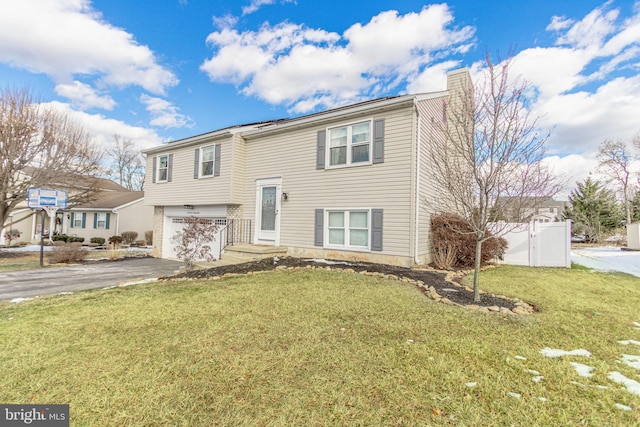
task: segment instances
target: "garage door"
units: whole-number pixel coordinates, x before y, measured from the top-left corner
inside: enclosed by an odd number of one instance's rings
[[[188,223],[191,218],[187,217],[167,217],[165,223],[165,229],[163,247],[163,258],[176,258],[175,243],[171,240],[176,233],[181,232]],[[212,249],[213,256],[217,259],[220,257],[220,229],[226,225],[226,218],[202,217],[205,221],[214,222],[218,227],[218,232],[216,233],[215,240],[207,243]]]

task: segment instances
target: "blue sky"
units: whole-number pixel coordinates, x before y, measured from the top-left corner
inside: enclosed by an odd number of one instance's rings
[[[515,48],[513,72],[532,82],[532,111],[541,118],[540,125],[553,131],[548,143],[549,163],[574,182],[596,166],[594,151],[605,138],[628,140],[640,131],[640,3],[631,1],[536,1],[532,2],[452,0],[442,4],[413,1],[258,0],[230,1],[163,0],[153,1],[109,0],[0,0],[0,84],[30,87],[42,100],[62,109],[84,124],[99,144],[108,145],[115,134],[132,139],[141,149],[236,124],[296,116],[376,97],[444,89],[446,72],[462,66],[471,68],[474,78],[480,78],[485,51],[506,55],[510,48]]]

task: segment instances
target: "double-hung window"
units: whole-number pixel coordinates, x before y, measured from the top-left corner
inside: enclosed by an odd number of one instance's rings
[[[157,176],[156,182],[163,182],[168,181],[169,155],[165,155],[163,156],[158,157]]]
[[[327,231],[327,246],[332,247],[338,247],[347,249],[368,250],[370,246],[369,238],[370,234],[370,217],[369,210],[327,210]]]
[[[75,213],[73,213],[72,216],[73,216],[72,225],[73,228],[82,228],[83,226],[83,214]]]
[[[371,163],[370,152],[371,154],[371,121],[367,121],[354,124],[338,127],[328,129],[329,155],[329,166],[341,166],[363,164]]]
[[[107,214],[105,213],[96,213],[96,228],[102,229],[106,229],[107,219]]]
[[[200,177],[208,177],[214,175],[214,146],[212,145],[201,148],[200,159],[201,159],[200,170]]]

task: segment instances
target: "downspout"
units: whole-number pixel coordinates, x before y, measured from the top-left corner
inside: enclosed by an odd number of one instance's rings
[[[421,116],[418,109],[417,102],[414,97],[414,106],[417,118],[416,147],[417,154],[416,157],[416,186],[415,205],[414,250],[414,264],[420,264],[419,253],[419,222],[420,192],[421,158]]]

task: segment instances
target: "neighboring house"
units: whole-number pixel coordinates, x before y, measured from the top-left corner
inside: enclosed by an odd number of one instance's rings
[[[520,222],[520,220],[539,222],[557,222],[562,220],[562,215],[566,206],[568,205],[568,201],[559,201],[555,200],[551,197],[523,197],[519,198],[507,197],[503,197],[495,204],[500,213],[500,218],[509,221],[516,221]]]
[[[118,184],[108,179],[88,177],[81,177],[65,183],[53,184],[47,188],[67,191],[70,200],[77,194],[81,194],[88,189],[97,190],[87,200],[69,204],[66,210],[58,210],[53,218],[45,217],[44,233],[46,237],[51,234],[67,234],[85,237],[87,244],[91,237],[108,237],[126,231],[137,231],[140,239],[144,239],[144,232],[150,230],[153,216],[153,209],[144,205],[144,193],[130,191]],[[0,245],[8,244],[6,237],[8,230],[14,230],[20,237],[11,242],[39,242],[41,234],[42,222],[41,214],[28,207],[26,199],[12,214],[0,233]],[[92,223],[96,219],[95,230]],[[84,216],[84,228],[82,221]]]
[[[153,214],[153,208],[144,204],[144,191],[115,191],[113,192],[99,192],[93,201],[77,205],[67,211],[63,220],[62,233],[74,236],[84,237],[87,244],[92,237],[101,237],[107,240],[112,236],[128,231],[134,231],[138,233],[138,240],[144,240],[146,231],[151,230]]]
[[[427,206],[424,202],[431,191],[427,169],[429,161],[428,144],[443,140],[445,108],[453,90],[471,85],[468,70],[462,69],[449,73],[446,91],[383,98],[296,118],[227,128],[161,145],[142,152],[147,156],[145,203],[154,207],[154,256],[175,257],[171,237],[193,216],[204,217],[221,225],[241,223],[250,230],[246,240],[253,244],[279,246],[292,256],[361,260],[400,265],[426,264],[431,261],[429,240],[430,214],[437,211],[436,206]]]

